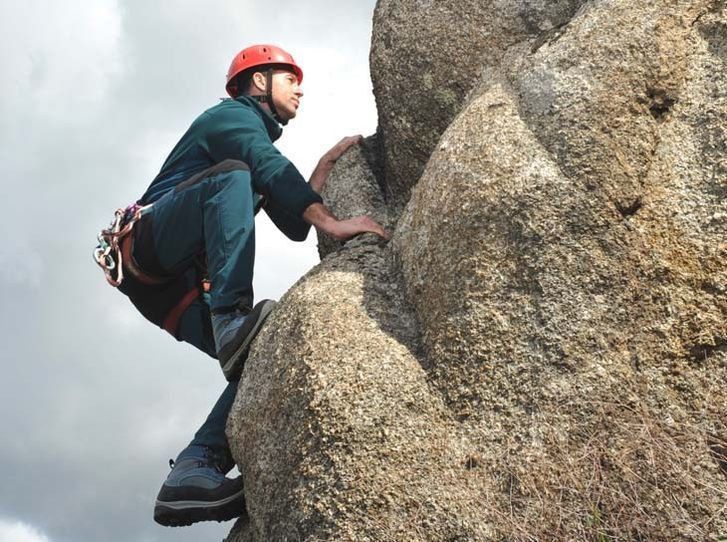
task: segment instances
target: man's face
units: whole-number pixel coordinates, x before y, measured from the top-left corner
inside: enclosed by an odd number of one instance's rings
[[[286,70],[275,69],[273,73],[273,98],[278,115],[284,120],[289,120],[295,117],[303,94],[297,76],[293,73]]]

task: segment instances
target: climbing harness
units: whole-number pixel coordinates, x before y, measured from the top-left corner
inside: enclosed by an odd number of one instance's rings
[[[200,285],[189,290],[167,314],[162,322],[161,327],[173,336],[176,336],[179,323],[184,313],[202,293],[209,293],[211,289],[211,283],[208,279],[204,278],[200,280]]]
[[[148,286],[157,286],[170,283],[176,277],[161,277],[150,275],[138,266],[133,256],[134,240],[133,227],[144,215],[150,211],[153,204],[143,206],[135,202],[124,209],[117,209],[108,228],[102,230],[97,237],[98,243],[93,254],[95,262],[103,269],[107,282],[112,286],[118,288],[124,280],[124,271],[141,283]],[[207,273],[204,252],[195,259],[200,284],[186,292],[168,311],[162,322],[157,324],[176,338],[181,317],[194,301],[204,293],[210,293],[211,283],[206,277]]]
[[[132,274],[136,275],[129,267],[129,263],[134,267],[130,244],[124,242],[127,238],[130,242],[134,238],[129,236],[133,229],[135,223],[147,212],[151,209],[152,204],[143,206],[135,202],[124,209],[118,208],[108,228],[102,230],[97,237],[99,243],[94,250],[94,259],[104,272],[107,282],[114,287],[120,286],[124,278],[124,263]]]

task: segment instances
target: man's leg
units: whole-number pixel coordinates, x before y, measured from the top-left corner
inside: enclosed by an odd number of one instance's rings
[[[219,458],[221,470],[226,473],[234,466],[225,432],[227,419],[235,398],[237,387],[239,380],[236,380],[228,383],[202,426],[199,428],[189,446],[202,446],[212,449]],[[215,358],[214,341],[211,331],[210,314],[208,305],[201,299],[197,299],[185,312],[181,319],[178,334],[180,339],[191,344]]]
[[[201,295],[187,308],[180,318],[177,333],[178,340],[188,343],[215,359],[217,357],[212,329],[210,308]],[[196,275],[196,271],[192,270],[190,271]]]
[[[252,279],[255,246],[254,229],[254,204],[256,200],[247,166],[239,161],[228,160],[185,181],[155,203],[143,227],[152,231],[152,248],[140,251],[154,256],[148,261],[139,261],[141,268],[153,273],[156,268],[162,274],[174,275],[189,267],[201,252],[205,250],[209,275],[212,286],[210,297],[213,331],[217,356],[226,378],[231,381],[239,378],[243,363],[252,340],[273,308],[274,302],[266,300],[252,308],[253,296]]]
[[[226,421],[235,397],[238,382],[229,382],[206,420],[188,446],[178,454],[171,471],[162,486],[157,497],[154,512],[154,520],[164,526],[185,526],[196,522],[209,520],[224,521],[237,517],[245,513],[244,495],[242,478],[231,479],[224,476],[234,465],[225,433]],[[176,337],[215,357],[214,342],[212,337],[209,306],[199,297],[182,315]]]
[[[252,282],[255,250],[254,221],[254,196],[250,175],[246,165],[241,162],[229,160],[192,177],[156,202],[148,216],[153,246],[142,250],[144,254],[135,255],[141,267],[152,274],[177,275],[189,268],[200,253],[206,252],[209,277],[211,282],[210,305],[212,310],[225,310],[243,303],[253,304]]]
[[[231,456],[229,444],[225,433],[226,423],[235,398],[239,381],[232,381],[227,384],[206,420],[196,433],[189,446],[205,446],[213,450],[218,456],[220,469],[225,473],[229,472],[234,465],[234,461]]]
[[[254,201],[249,173],[244,166],[227,163],[227,167],[214,169],[191,179],[155,203],[142,229],[151,232],[151,248],[148,236],[138,235],[137,240],[146,237],[147,243],[138,243],[134,255],[142,269],[160,275],[176,275],[194,273],[193,262],[202,251],[206,253],[209,276],[212,282],[211,303],[212,307],[225,309],[242,304],[252,305],[252,274],[254,259]],[[179,455],[157,498],[154,515],[156,521],[164,525],[179,526],[206,520],[227,520],[244,513],[244,496],[241,478],[229,479],[224,476],[234,465],[224,431],[227,418],[236,391],[236,382],[228,385],[209,416],[192,441]],[[212,331],[210,307],[199,297],[185,312],[180,319],[177,337],[216,358],[216,346]]]

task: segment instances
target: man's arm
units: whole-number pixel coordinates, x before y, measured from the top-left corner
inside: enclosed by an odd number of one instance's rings
[[[278,207],[285,220],[276,222],[277,227],[294,224],[310,224],[338,240],[345,240],[360,233],[371,232],[388,239],[389,235],[382,227],[370,218],[363,216],[340,221],[322,204],[322,200],[315,187],[321,190],[335,162],[360,136],[346,137],[327,153],[313,185],[306,183],[297,170],[272,144],[261,121],[252,113],[243,115],[241,111],[229,112],[216,118],[215,129],[208,136],[209,151],[218,162],[228,158],[242,160],[250,166],[255,189]],[[284,233],[295,240],[305,239],[307,232],[297,226]]]
[[[387,240],[392,236],[379,224],[368,216],[359,216],[344,220],[340,220],[324,205],[320,203],[314,203],[308,207],[303,214],[303,219],[310,224],[339,241],[344,241],[356,235],[363,233],[373,233]]]
[[[254,113],[242,108],[217,111],[209,126],[207,137],[207,148],[214,161],[220,162],[226,159],[241,160],[249,166],[255,191],[267,198],[269,202],[275,202],[277,206],[300,221],[304,210],[313,203],[322,202],[320,195],[314,191],[290,161],[276,149],[268,135],[262,120]]]

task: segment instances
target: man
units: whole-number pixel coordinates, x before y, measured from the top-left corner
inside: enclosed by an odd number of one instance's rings
[[[388,238],[383,228],[367,216],[338,220],[322,203],[320,193],[336,160],[362,137],[346,137],[322,157],[307,183],[296,169],[272,144],[282,135],[282,126],[295,117],[302,97],[303,72],[291,55],[274,45],[255,45],[242,50],[233,60],[226,79],[229,98],[211,108],[196,119],[171,152],[149,189],[119,223],[132,233],[120,238],[117,261],[123,261],[109,280],[125,293],[146,318],[211,356],[217,358],[229,382],[204,424],[177,458],[158,495],[154,513],[155,520],[162,525],[179,526],[206,520],[226,521],[244,512],[242,477],[233,480],[224,476],[234,465],[225,434],[225,426],[249,346],[276,303],[266,300],[253,306],[254,215],[262,207],[274,223],[290,240],[303,241],[312,225],[340,241],[368,231]]]

